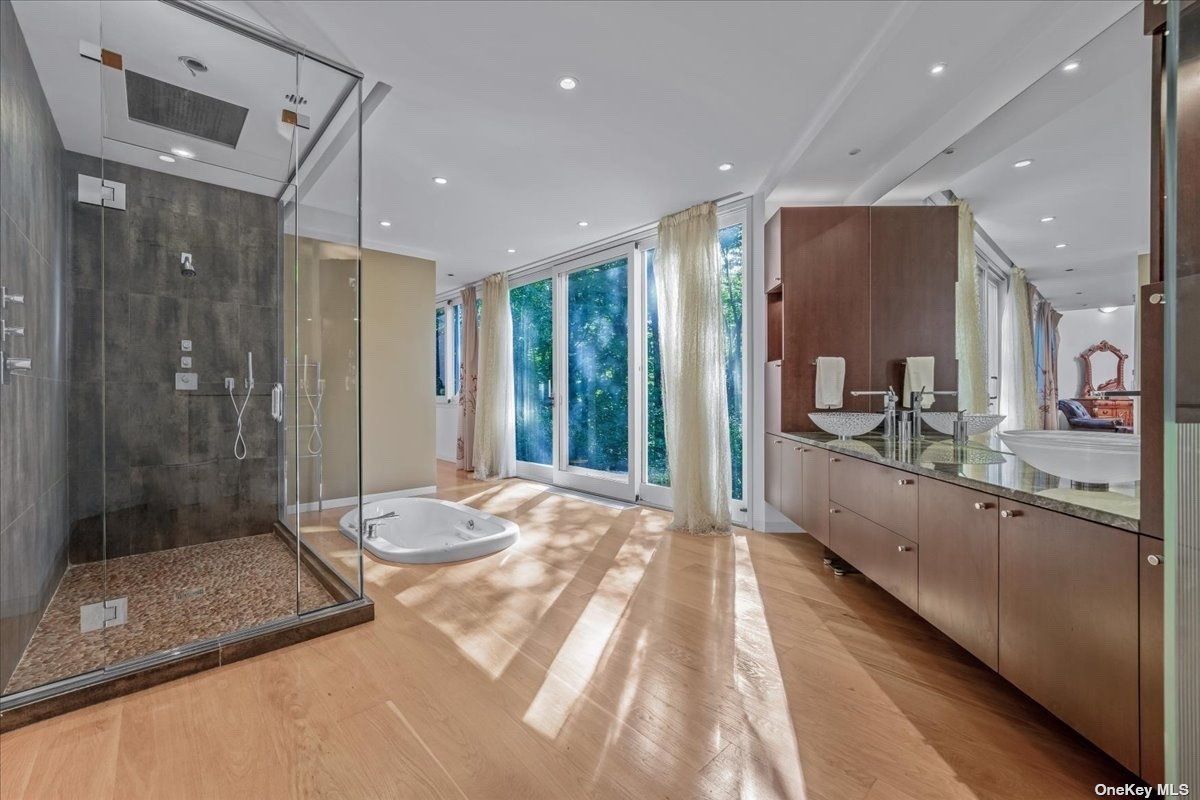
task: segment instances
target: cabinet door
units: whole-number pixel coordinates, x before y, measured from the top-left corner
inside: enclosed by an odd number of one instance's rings
[[[781,437],[768,433],[765,438],[764,470],[765,488],[765,499],[767,503],[777,509],[782,511],[781,497],[782,465],[782,456],[785,443]]]
[[[782,360],[768,361],[764,366],[764,381],[765,429],[776,434],[782,432],[782,380],[783,364]]]
[[[917,545],[901,536],[831,501],[830,508],[830,548],[885,590],[916,611],[918,598],[918,558]]]
[[[802,479],[803,469],[802,454],[803,446],[792,440],[785,440],[783,446],[782,462],[781,501],[780,511],[793,522],[800,526],[803,513],[803,493]]]
[[[780,285],[782,281],[782,264],[781,241],[782,216],[778,211],[767,223],[765,227],[764,250],[765,276],[765,288],[768,292]]]
[[[828,452],[822,449],[806,445],[802,449],[802,497],[800,526],[818,541],[827,546],[829,545],[829,469]]]
[[[990,667],[996,670],[998,659],[998,502],[996,497],[940,481],[921,477],[919,481],[919,614]]]
[[[1163,635],[1164,591],[1162,557],[1164,550],[1163,541],[1143,535],[1138,537],[1140,541],[1139,569],[1140,573],[1140,692],[1141,714],[1141,776],[1147,783],[1154,785],[1165,781],[1164,754],[1164,686]]]
[[[1138,535],[1002,499],[999,532],[999,673],[1129,769],[1136,772],[1139,766]]]

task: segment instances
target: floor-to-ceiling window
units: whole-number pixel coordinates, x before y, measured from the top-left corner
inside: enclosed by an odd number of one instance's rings
[[[435,312],[435,396],[444,398],[447,394],[446,385],[446,320],[446,307],[436,307]]]
[[[516,419],[516,457],[519,462],[548,466],[553,464],[553,295],[552,278],[544,278],[511,288],[510,295],[513,323],[514,394]]]
[[[629,265],[626,257],[602,263],[567,274],[567,340],[566,357],[567,379],[566,461],[569,466],[607,473],[627,474],[629,470],[629,387],[628,383],[629,339],[628,311]]]
[[[653,283],[654,236],[649,236],[513,277],[510,297],[513,319],[514,398],[518,475],[624,499],[640,497],[648,502],[669,507],[672,503],[662,407],[657,311]],[[744,207],[720,213],[719,234],[722,304],[727,350],[725,369],[730,421],[731,497],[735,518],[742,518],[746,458],[744,440],[746,294],[745,282],[747,217]]]

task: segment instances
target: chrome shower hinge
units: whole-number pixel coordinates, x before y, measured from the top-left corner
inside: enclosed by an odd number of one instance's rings
[[[80,609],[80,632],[88,632],[125,624],[127,620],[128,606],[128,597],[120,597],[99,602],[82,605]]]

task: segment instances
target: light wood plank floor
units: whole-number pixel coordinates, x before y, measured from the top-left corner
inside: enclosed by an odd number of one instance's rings
[[[939,798],[1090,798],[1097,782],[1125,782],[1127,774],[862,577],[835,578],[821,563],[821,548],[807,536],[773,536],[741,531],[731,538],[699,538],[665,532],[669,516],[646,508],[618,509],[552,493],[524,480],[480,484],[440,464],[439,494],[515,519],[523,530],[520,544],[501,554],[453,566],[397,567],[368,560],[366,580],[378,614],[375,622],[34,725],[0,737],[0,794],[5,798],[519,798],[825,798],[840,800]],[[331,515],[306,533],[336,558],[351,558]]]

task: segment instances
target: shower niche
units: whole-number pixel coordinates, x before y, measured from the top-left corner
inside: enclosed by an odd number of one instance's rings
[[[4,93],[2,227],[5,330],[0,388],[0,729],[372,618],[372,606],[363,593],[361,546],[338,533],[338,517],[361,506],[358,360],[361,143],[361,74],[206,4],[186,2],[0,2]]]

